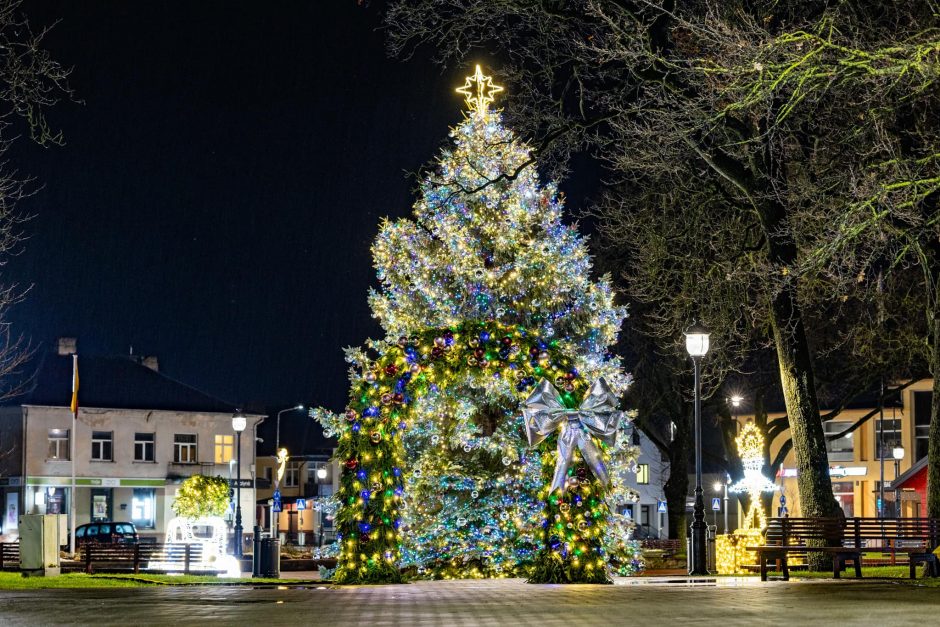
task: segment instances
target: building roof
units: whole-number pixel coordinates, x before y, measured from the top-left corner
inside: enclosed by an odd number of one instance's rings
[[[923,472],[926,472],[928,457],[926,456],[919,460],[906,471],[900,475],[890,484],[893,489],[900,489],[909,481]]]
[[[237,406],[206,394],[139,363],[134,357],[107,357],[79,356],[78,365],[80,383],[78,397],[80,407],[232,413]],[[71,400],[73,368],[71,355],[63,355],[47,352],[36,355],[26,368],[25,393],[3,400],[2,405],[36,405],[69,407]]]

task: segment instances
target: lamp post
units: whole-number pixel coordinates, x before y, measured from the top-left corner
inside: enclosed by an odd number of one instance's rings
[[[729,534],[728,525],[728,503],[729,499],[728,494],[728,485],[726,481],[725,483],[719,482],[715,482],[714,487],[715,493],[721,494],[723,489],[723,504],[724,508],[723,513],[724,533]]]
[[[324,466],[320,466],[316,471],[317,483],[317,497],[322,497],[322,481],[327,478],[328,472]],[[323,541],[323,513],[321,512],[317,519],[318,537],[318,547],[322,547]]]
[[[294,406],[278,411],[276,419],[276,433],[275,450],[275,454],[280,450],[279,439],[280,427],[280,423],[281,415],[288,412],[295,411],[299,411],[304,409],[306,407],[302,404]]]
[[[247,425],[247,418],[237,409],[232,418],[232,427],[236,434],[237,467],[236,472],[236,501],[234,533],[235,551],[235,557],[240,559],[243,555],[242,542],[243,532],[241,506],[240,507],[241,451],[240,438]]]
[[[893,448],[892,454],[895,465],[895,475],[894,484],[896,518],[901,518],[901,512],[900,491],[897,486],[897,480],[900,474],[900,463],[905,454],[905,449],[901,446],[897,446]]]
[[[694,413],[695,463],[696,479],[693,518],[691,525],[691,564],[690,575],[708,575],[706,564],[706,537],[707,525],[705,521],[705,510],[702,484],[701,439],[700,358],[707,353],[709,346],[709,332],[701,325],[694,323],[685,332],[686,348],[693,361],[694,369]]]

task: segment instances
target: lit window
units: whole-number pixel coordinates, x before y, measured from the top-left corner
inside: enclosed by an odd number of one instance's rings
[[[852,433],[833,439],[829,439],[843,432],[851,426],[851,423],[844,421],[826,421],[823,424],[829,461],[854,461],[854,443]]]
[[[215,464],[225,464],[232,460],[234,456],[234,435],[215,435]]]
[[[112,454],[113,432],[93,431],[91,449],[91,459],[94,461],[112,461]]]
[[[48,460],[69,461],[69,429],[50,429],[48,433]]]
[[[638,484],[649,484],[649,464],[638,464],[636,475]]]

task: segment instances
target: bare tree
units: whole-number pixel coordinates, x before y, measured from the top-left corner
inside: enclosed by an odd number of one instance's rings
[[[792,220],[800,206],[793,201],[793,168],[820,135],[782,137],[769,131],[784,102],[761,111],[732,109],[725,99],[724,84],[732,81],[713,68],[752,68],[758,51],[790,29],[851,9],[838,3],[778,2],[604,2],[597,0],[566,2],[511,0],[404,0],[392,3],[388,15],[392,53],[408,54],[418,42],[436,44],[444,60],[460,60],[480,46],[496,46],[503,54],[503,70],[513,85],[507,106],[514,124],[541,141],[542,157],[553,157],[562,169],[571,151],[588,148],[608,165],[610,192],[597,210],[609,246],[634,249],[630,269],[646,264],[646,276],[629,275],[630,295],[654,307],[647,330],[664,343],[672,342],[677,355],[682,329],[695,317],[712,327],[719,350],[709,361],[715,384],[723,369],[734,368],[760,335],[769,332],[776,354],[798,466],[801,504],[806,515],[833,515],[839,511],[832,492],[801,294],[800,251]]]
[[[7,258],[18,251],[22,240],[20,227],[26,218],[17,209],[17,203],[35,190],[34,181],[20,172],[7,156],[12,145],[25,133],[33,141],[42,146],[63,144],[63,134],[53,129],[45,113],[62,98],[72,96],[67,81],[69,71],[54,60],[41,44],[49,28],[34,31],[23,13],[21,0],[0,0],[0,269],[5,263]],[[13,331],[5,317],[6,311],[23,297],[23,290],[16,285],[3,282],[0,274],[0,398],[6,398],[20,392],[24,378],[17,376],[30,353],[29,342]]]

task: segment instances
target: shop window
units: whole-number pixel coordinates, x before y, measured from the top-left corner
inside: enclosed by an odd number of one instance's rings
[[[133,491],[131,514],[132,521],[138,529],[151,529],[155,528],[155,490],[147,488],[135,488]]]

